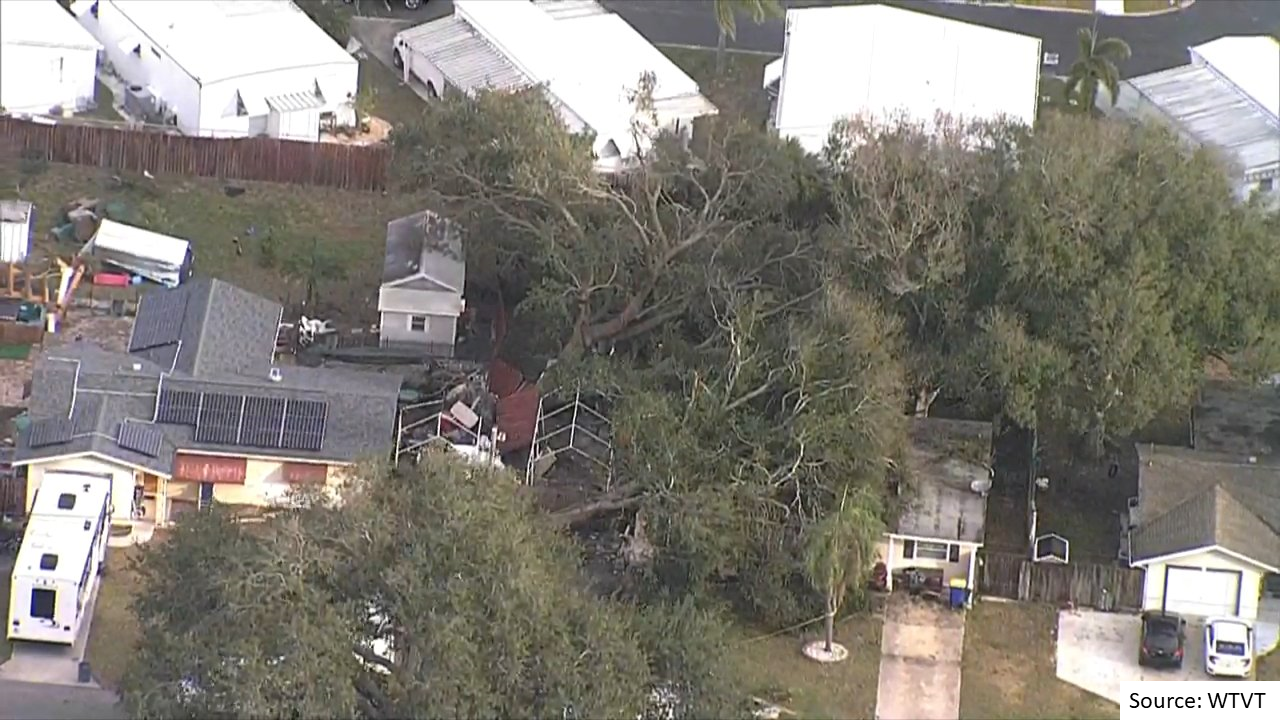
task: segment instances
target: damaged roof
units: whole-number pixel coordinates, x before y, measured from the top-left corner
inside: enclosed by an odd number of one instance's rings
[[[985,531],[985,498],[971,489],[973,481],[989,479],[992,430],[991,423],[933,418],[918,418],[911,421],[909,459],[910,495],[896,525],[896,534],[918,538],[983,543]]]
[[[17,464],[90,453],[170,476],[175,453],[186,450],[232,455],[347,463],[388,451],[392,443],[401,378],[395,374],[301,367],[272,368],[280,305],[217,280],[198,280],[179,288],[149,292],[141,303],[127,353],[109,352],[89,342],[76,342],[41,355],[34,367],[30,408],[31,426],[20,434],[14,458]],[[247,398],[264,398],[283,410],[290,403],[322,405],[318,442],[301,449],[196,439],[195,423],[157,422],[161,391],[186,391],[203,398],[215,395],[243,399],[236,422],[245,426]]]
[[[426,279],[439,286],[438,290],[462,293],[465,280],[465,258],[460,230],[455,224],[427,209],[392,221],[387,225],[386,246],[382,281],[385,285],[416,277]]]

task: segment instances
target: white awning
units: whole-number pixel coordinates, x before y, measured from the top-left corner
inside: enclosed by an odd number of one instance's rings
[[[264,98],[271,111],[279,113],[286,113],[317,109],[323,107],[323,102],[312,92],[299,92],[270,96]]]

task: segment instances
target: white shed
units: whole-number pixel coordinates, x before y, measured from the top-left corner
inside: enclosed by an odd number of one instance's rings
[[[30,251],[34,233],[35,221],[35,207],[31,203],[18,200],[0,200],[0,263],[21,263]]]
[[[100,44],[55,0],[25,0],[18,2],[0,2],[0,107],[12,113],[48,114],[55,108],[74,111],[86,108],[94,102],[96,74]]]
[[[464,310],[465,261],[461,236],[457,225],[427,210],[388,222],[383,274],[378,303],[380,318],[380,341],[385,346],[416,347],[431,355],[452,356],[457,330],[457,320]]]
[[[160,104],[153,111],[172,119],[185,134],[218,137],[268,137],[317,142],[322,115],[341,125],[353,123],[359,63],[289,0],[188,0],[184,2],[156,2],[152,0],[82,0],[74,6],[81,23],[101,41],[111,65],[138,98],[153,98],[139,102]]]
[[[105,219],[79,254],[94,257],[167,287],[175,287],[190,276],[194,256],[188,241]]]

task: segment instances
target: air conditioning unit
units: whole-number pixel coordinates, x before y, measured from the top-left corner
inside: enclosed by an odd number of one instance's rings
[[[146,87],[137,85],[126,86],[123,106],[126,112],[132,117],[145,120],[154,116],[157,112],[158,108],[156,99],[153,93]]]

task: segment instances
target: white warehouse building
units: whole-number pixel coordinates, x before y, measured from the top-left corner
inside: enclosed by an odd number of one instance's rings
[[[152,0],[81,0],[72,8],[82,24],[101,42],[112,67],[142,104],[154,103],[184,134],[217,137],[271,137],[317,142],[322,122],[353,123],[359,63],[289,0],[190,0],[163,2]]]
[[[885,5],[842,5],[787,9],[783,56],[768,65],[763,76],[766,89],[777,84],[771,122],[781,136],[794,139],[810,153],[823,150],[835,123],[860,114],[879,121],[898,114],[928,126],[939,112],[971,120],[1009,119],[1028,125],[1034,124],[1039,96],[1041,39]]]
[[[85,109],[94,103],[98,56],[101,46],[56,0],[27,0],[16,2],[0,2],[0,106],[10,113],[29,114],[48,114],[55,108],[72,111]]]

